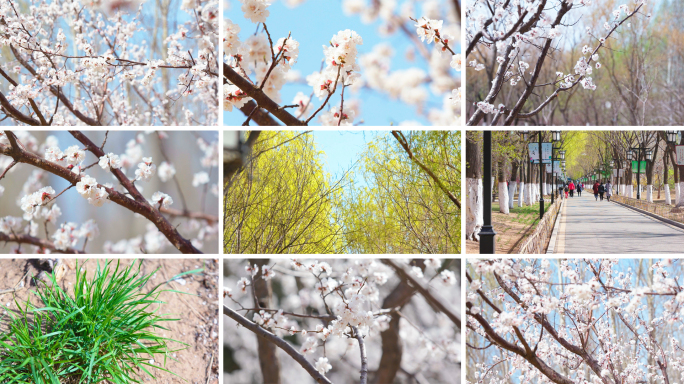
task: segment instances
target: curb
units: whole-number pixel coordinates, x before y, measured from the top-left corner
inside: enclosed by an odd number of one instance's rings
[[[554,227],[552,233],[547,250],[546,254],[553,254],[555,249],[557,236],[559,228],[560,216],[561,218],[563,205],[565,203],[564,199],[561,203],[556,219],[554,223]]]
[[[640,213],[646,215],[663,222],[679,228],[683,230],[684,230],[684,224],[665,218],[644,210],[634,207],[615,201],[610,201],[613,203],[618,204],[627,208],[631,209]]]

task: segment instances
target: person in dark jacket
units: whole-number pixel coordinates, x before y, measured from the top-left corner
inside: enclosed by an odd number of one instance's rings
[[[596,200],[598,201],[599,189],[599,184],[597,180],[593,186],[593,192]]]
[[[578,197],[581,197],[581,193],[583,188],[583,184],[579,183],[577,185],[577,189]]]
[[[600,196],[600,200],[603,201],[604,197],[605,190],[605,186],[602,181],[602,183],[599,185],[598,192]]]

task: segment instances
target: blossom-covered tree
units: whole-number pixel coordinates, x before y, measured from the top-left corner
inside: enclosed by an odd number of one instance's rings
[[[334,382],[391,383],[404,377],[405,381],[458,383],[460,376],[460,320],[458,311],[460,300],[460,263],[456,260],[330,260],[258,259],[249,261],[226,260],[224,282],[224,354],[225,358],[224,377],[227,382],[246,382],[260,377],[266,383],[329,383]]]
[[[216,210],[218,189],[216,184],[211,185],[211,180],[216,181],[218,161],[217,140],[209,141],[204,134],[195,133],[197,148],[190,155],[189,165],[183,164],[181,158],[168,150],[171,141],[168,136],[192,135],[188,132],[129,134],[131,138],[126,144],[120,132],[85,133],[78,131],[69,131],[75,144],[66,146],[54,135],[48,135],[42,143],[31,133],[24,131],[5,131],[0,134],[0,195],[5,216],[0,218],[0,241],[11,246],[10,253],[85,253],[89,244],[100,243],[102,248],[95,253],[167,253],[174,248],[183,253],[199,253],[204,247],[215,252],[218,248],[218,215],[205,213],[207,209]],[[129,235],[141,230],[140,234],[128,239],[121,239],[113,236]],[[90,139],[96,136],[105,137],[98,145]],[[18,208],[12,209],[10,202],[14,197]],[[138,218],[146,218],[147,224],[139,224]],[[122,227],[122,221],[130,221]],[[191,184],[189,176],[194,174]]]
[[[349,0],[342,1],[342,10],[331,15],[330,22],[335,23],[342,13],[349,16],[358,15],[365,24],[379,22],[378,33],[382,36],[404,35],[410,68],[400,69],[393,65],[397,38],[392,40],[392,45],[384,42],[364,51],[364,37],[340,23],[340,31],[332,36],[321,36],[320,44],[323,48],[318,56],[300,55],[301,47],[297,36],[269,28],[269,20],[280,17],[268,9],[272,2],[266,0],[240,0],[230,12],[223,31],[223,78],[224,86],[223,105],[225,111],[245,114],[244,126],[253,122],[259,125],[307,125],[317,123],[330,126],[355,125],[362,124],[364,115],[361,111],[368,93],[391,97],[416,110],[416,116],[420,116],[434,125],[455,125],[459,121],[461,97],[460,79],[455,74],[461,70],[461,59],[456,42],[460,34],[460,1],[429,1],[422,2],[422,18],[412,2]],[[320,68],[302,78],[297,69],[297,61],[322,62]],[[301,84],[295,95],[295,88],[283,89],[286,84]],[[288,6],[298,6],[304,1],[287,1]],[[435,98],[441,99],[441,107],[433,106]]]
[[[218,116],[218,0],[183,0],[178,9],[172,8],[170,1],[140,3],[136,0],[117,1],[109,0],[90,1],[68,0],[64,1],[2,0],[0,4],[0,47],[2,54],[0,69],[0,118],[8,124],[40,126],[51,125],[69,126],[80,125],[101,126],[124,125],[216,125]]]
[[[554,113],[562,114],[579,87],[590,92],[598,89],[591,75],[602,70],[601,58],[614,48],[612,41],[622,39],[621,30],[632,27],[632,22],[638,15],[648,19],[647,0],[621,1],[619,5],[612,1],[607,6],[614,6],[612,13],[607,14],[600,26],[586,25],[584,30],[578,20],[593,3],[597,7],[605,7],[606,3],[589,0],[538,0],[506,1],[475,0],[473,5],[466,9],[466,60],[470,73],[468,89],[469,115],[467,125],[513,125],[524,124],[532,119],[537,124],[553,124]],[[636,92],[633,87],[624,92]]]
[[[587,259],[565,260],[533,259],[506,259],[502,260],[474,260],[467,266],[467,337],[468,383],[510,383],[539,382],[600,384],[675,383],[682,381],[681,323],[684,299],[684,292],[680,279],[683,265],[677,260],[631,259]]]

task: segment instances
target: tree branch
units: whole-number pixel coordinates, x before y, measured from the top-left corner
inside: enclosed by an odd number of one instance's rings
[[[130,198],[112,188],[105,188],[109,196],[109,200],[133,212],[138,213],[152,222],[178,250],[184,253],[201,253],[187,239],[183,238],[171,224],[153,207],[143,197],[121,171],[111,169],[124,186],[132,187],[129,191],[134,198]],[[32,153],[23,150],[18,144],[14,135],[11,131],[5,131],[10,142],[10,147],[0,144],[0,154],[12,157],[17,162],[31,165],[56,175],[75,185],[81,180],[81,175],[77,175],[66,168],[46,160]],[[105,154],[97,146],[80,132],[71,133],[99,158]]]
[[[431,292],[415,279],[401,267],[389,259],[382,259],[381,262],[393,268],[402,280],[406,280],[432,305],[447,316],[460,330],[461,327],[461,321],[459,317],[439,300],[433,296]]]
[[[257,105],[253,100],[249,100],[246,104],[239,108],[246,116],[252,115],[251,119],[255,122],[260,126],[281,126],[269,113],[263,111],[260,107],[255,110]]]
[[[0,232],[0,242],[13,242],[21,244],[29,244],[37,246],[44,250],[49,250],[53,252],[59,253],[72,254],[82,254],[85,252],[69,247],[65,250],[60,250],[56,249],[53,243],[47,240],[42,240],[42,239],[25,234],[19,235],[14,234],[8,235]]]
[[[304,126],[306,124],[295,117],[285,110],[280,108],[280,106],[269,97],[261,90],[255,87],[246,79],[233,70],[228,64],[223,63],[223,75],[233,84],[239,88],[255,101],[259,106],[265,109],[281,121],[288,126]]]
[[[399,131],[391,131],[392,134],[397,140],[403,148],[407,153],[410,159],[412,160],[432,178],[439,187],[460,210],[461,206],[459,201],[453,193],[451,193],[441,181],[430,169],[417,159],[414,156],[403,134]]]
[[[260,327],[256,324],[248,320],[230,308],[223,304],[223,314],[236,321],[240,325],[253,332],[259,337],[264,339],[276,345],[289,355],[306,370],[317,383],[322,384],[332,384],[331,381],[315,369],[313,365],[300,353],[292,347],[289,343],[270,332]]]
[[[354,332],[355,337],[359,344],[361,362],[360,379],[360,384],[367,384],[368,368],[366,352],[364,341],[362,336],[359,332],[357,327],[353,326],[352,328]]]

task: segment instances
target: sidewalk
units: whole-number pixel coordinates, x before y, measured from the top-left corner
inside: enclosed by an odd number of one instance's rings
[[[561,217],[559,238],[555,253],[582,253],[598,255],[620,253],[678,253],[684,249],[684,230],[670,225],[617,204],[604,201],[595,201],[594,196],[588,194],[581,197],[568,198]]]

